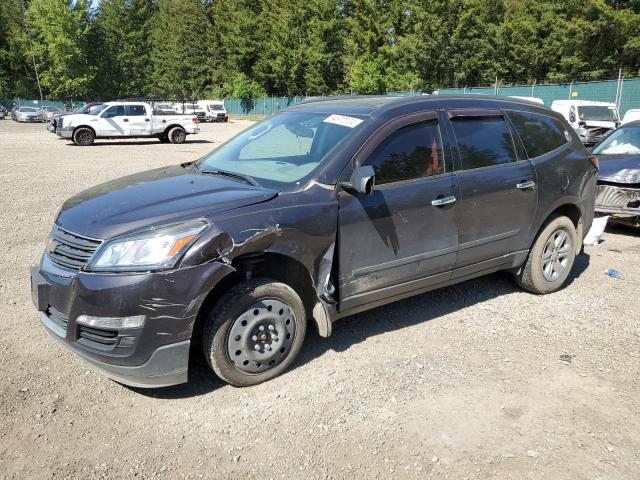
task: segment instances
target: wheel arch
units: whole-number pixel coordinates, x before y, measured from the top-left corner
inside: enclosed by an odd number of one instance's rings
[[[555,216],[565,216],[569,218],[576,228],[577,236],[579,241],[579,245],[576,245],[576,253],[579,253],[582,247],[582,242],[584,235],[584,225],[583,221],[584,215],[578,203],[570,199],[566,199],[559,202],[549,209],[546,215],[540,217],[540,221],[536,226],[535,230],[532,229],[533,234],[530,239],[529,244],[529,249],[531,249],[535,241],[549,219]]]
[[[84,125],[79,125],[73,128],[73,135],[75,135],[75,133],[78,129],[85,128],[86,128],[92,131],[96,137],[97,139],[97,134],[96,130],[92,126],[82,124]]]
[[[182,129],[187,133],[185,127],[179,124],[171,124],[165,128],[163,132],[163,134],[168,135],[171,129],[177,127],[181,128]]]

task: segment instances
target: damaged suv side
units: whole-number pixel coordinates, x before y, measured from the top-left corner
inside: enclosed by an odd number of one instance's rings
[[[275,377],[291,365],[302,346],[309,320],[322,336],[330,336],[333,322],[347,315],[498,270],[511,270],[522,287],[536,293],[550,293],[563,287],[593,216],[596,165],[562,117],[535,104],[512,100],[467,96],[434,98],[351,97],[318,100],[299,105],[251,127],[200,160],[118,179],[83,192],[64,203],[48,240],[40,265],[31,269],[33,299],[49,332],[107,376],[125,384],[148,387],[173,385],[187,381],[189,356],[203,352],[215,374],[235,386],[253,385]]]

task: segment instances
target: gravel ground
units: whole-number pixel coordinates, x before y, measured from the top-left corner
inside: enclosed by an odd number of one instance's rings
[[[601,244],[580,255],[569,287],[551,296],[535,296],[518,290],[506,274],[496,274],[393,304],[337,322],[330,340],[309,334],[301,357],[290,371],[271,382],[247,389],[235,389],[208,376],[184,386],[148,391],[127,388],[94,373],[42,329],[29,293],[29,267],[37,263],[57,209],[67,197],[87,187],[129,173],[189,160],[205,153],[249,123],[240,121],[229,124],[203,124],[203,132],[179,147],[154,141],[98,142],[94,147],[78,148],[48,133],[43,125],[22,125],[0,120],[1,197],[0,276],[0,478],[263,478],[338,479],[342,478],[525,479],[640,479],[640,294],[640,236],[634,231],[608,229]],[[625,279],[615,281],[604,274],[609,267],[621,271]]]

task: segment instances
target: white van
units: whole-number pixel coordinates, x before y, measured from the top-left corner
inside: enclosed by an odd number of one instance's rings
[[[225,122],[229,121],[229,117],[228,112],[222,100],[199,100],[198,104],[205,112],[206,117],[206,121],[217,122]]]
[[[618,127],[620,123],[618,112],[614,103],[579,100],[557,100],[552,102],[551,109],[562,114],[578,134],[584,145],[593,145],[597,143],[611,131]]]
[[[621,124],[626,124],[635,121],[640,120],[640,109],[631,109],[626,112],[624,116]]]
[[[202,122],[206,121],[206,113],[204,108],[197,103],[191,102],[178,102],[174,104],[174,110],[181,114],[189,115],[193,115],[197,116],[198,120]]]

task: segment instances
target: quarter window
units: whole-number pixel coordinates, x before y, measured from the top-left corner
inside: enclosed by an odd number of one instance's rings
[[[419,178],[440,174],[444,172],[444,164],[439,127],[436,121],[432,121],[403,127],[389,136],[374,152],[366,163],[374,168],[376,175],[376,183],[381,184]]]
[[[454,118],[452,123],[457,142],[463,170],[492,166],[512,162],[516,159],[513,140],[509,128],[501,116],[493,117],[462,117]]]
[[[545,115],[526,112],[514,111],[509,111],[508,115],[521,139],[525,149],[529,158],[537,157],[546,154],[567,143],[567,138],[565,135],[565,128],[559,120]]]

